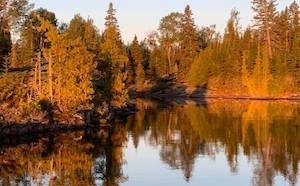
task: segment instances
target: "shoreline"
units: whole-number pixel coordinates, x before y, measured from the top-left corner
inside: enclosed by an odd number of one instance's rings
[[[132,99],[139,98],[146,98],[160,100],[174,100],[179,99],[177,100],[190,99],[214,99],[235,100],[242,100],[265,101],[300,101],[300,93],[294,93],[286,94],[275,96],[253,96],[245,94],[224,94],[220,91],[212,90],[206,88],[202,88],[189,86],[185,84],[174,84],[171,82],[166,83],[161,87],[148,87],[142,91],[137,91],[134,88],[130,90],[129,94]]]
[[[138,110],[136,105],[131,104],[126,107],[120,108],[110,108],[106,114],[101,114],[96,110],[93,109],[85,111],[80,123],[67,123],[59,121],[55,121],[54,123],[42,123],[42,120],[35,123],[31,122],[23,123],[16,123],[18,122],[10,123],[4,120],[0,121],[0,137],[10,137],[17,136],[15,137],[37,134],[41,134],[52,133],[57,134],[61,133],[70,132],[81,131],[87,129],[95,129],[99,130],[104,129],[109,129],[113,127],[112,122],[118,118],[125,118],[130,115],[135,114]],[[216,95],[190,94],[175,94],[155,93],[151,93],[147,92],[141,93],[135,92],[134,96],[132,96],[132,100],[139,98],[152,99],[152,100],[169,102],[170,101],[181,102],[183,105],[185,100],[197,100],[201,101],[210,100],[230,100],[261,101],[300,101],[300,97],[296,96],[292,97],[254,97],[248,96]]]
[[[115,120],[124,118],[137,112],[138,110],[135,105],[130,104],[125,107],[121,108],[110,108],[105,112],[102,110],[93,109],[89,110],[82,110],[82,116],[79,122],[71,123],[66,123],[60,120],[54,120],[53,124],[52,122],[45,123],[41,122],[46,118],[42,118],[36,122],[16,123],[18,122],[8,122],[4,120],[0,121],[0,137],[24,136],[28,135],[39,134],[53,133],[55,134],[67,132],[71,132],[80,131],[88,129],[93,129],[98,130],[105,129],[109,129],[113,128],[113,123]],[[75,118],[77,116],[72,116]]]

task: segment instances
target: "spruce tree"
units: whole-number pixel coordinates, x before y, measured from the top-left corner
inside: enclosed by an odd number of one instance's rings
[[[110,3],[106,18],[104,35],[103,42],[101,46],[102,63],[106,63],[109,67],[110,72],[105,80],[105,86],[112,86],[112,89],[108,96],[111,100],[111,104],[118,107],[126,105],[127,100],[126,98],[128,97],[126,88],[124,82],[126,79],[126,67],[128,63],[128,58],[126,54],[126,50],[122,42],[118,24],[116,17],[115,18],[116,11],[113,7],[113,3]]]
[[[179,72],[178,77],[180,81],[186,80],[186,76],[190,69],[195,57],[199,51],[199,39],[197,30],[193,20],[192,15],[193,15],[189,5],[187,5],[185,9],[184,13],[181,19],[180,26],[179,44],[180,48],[180,55]]]
[[[138,41],[137,36],[135,36],[131,46],[131,53],[132,59],[131,66],[132,64],[133,73],[134,77],[133,78],[135,83],[137,83],[141,81],[138,77],[139,75],[139,73],[144,73],[143,67],[143,57],[141,49]],[[140,64],[139,71],[138,73],[138,69],[137,69]]]
[[[221,78],[224,79],[225,90],[229,88],[237,90],[242,88],[241,72],[242,65],[241,58],[241,44],[240,33],[239,16],[239,12],[235,10],[232,10],[230,19],[227,23],[227,27],[226,27],[223,39],[223,45],[224,55],[225,55],[223,59],[224,61],[224,71],[222,75],[221,73]],[[228,80],[230,81],[225,81]]]
[[[145,87],[143,87],[145,82],[145,73],[144,68],[141,62],[139,62],[137,66],[136,73],[136,84],[137,90],[141,90]]]

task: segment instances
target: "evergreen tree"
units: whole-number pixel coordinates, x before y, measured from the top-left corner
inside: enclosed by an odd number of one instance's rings
[[[289,68],[292,73],[293,73],[295,80],[295,82],[299,90],[300,84],[300,33],[299,10],[299,6],[295,1],[290,5],[289,10],[291,18],[291,37],[290,52],[288,60],[289,62]]]
[[[127,91],[125,87],[124,81],[126,80],[126,67],[128,63],[128,58],[126,54],[126,50],[122,42],[118,24],[115,15],[116,11],[113,7],[112,3],[110,3],[106,18],[104,35],[103,42],[101,46],[102,64],[101,65],[107,64],[109,73],[105,72],[104,76],[105,78],[104,83],[106,87],[112,86],[111,92],[106,93],[111,101],[112,105],[120,107],[125,105],[127,100]]]
[[[92,73],[95,68],[93,61],[93,55],[89,53],[87,49],[79,38],[74,40],[73,39],[69,39],[64,35],[60,35],[56,27],[55,27],[48,21],[40,18],[41,24],[37,31],[44,32],[50,47],[43,49],[43,54],[48,62],[48,72],[47,85],[46,91],[42,93],[51,99],[63,110],[77,110],[89,104],[89,102],[92,98],[92,94],[94,93],[92,82]]]
[[[252,4],[253,4],[252,8],[253,10],[256,14],[254,17],[255,22],[255,26],[260,32],[261,36],[267,44],[269,55],[272,59],[273,46],[275,39],[274,40],[275,34],[273,29],[272,29],[274,25],[274,18],[275,18],[277,14],[276,7],[277,4],[276,0],[252,0]]]
[[[136,73],[136,84],[137,90],[142,90],[145,82],[145,73],[144,68],[141,62],[139,62],[137,66]]]
[[[149,63],[150,75],[153,79],[157,79],[155,78],[159,77],[159,69],[157,68],[159,63],[160,63],[160,51],[157,46],[153,48],[151,52],[150,59]]]
[[[20,54],[18,54],[18,63],[14,65],[17,67],[29,66],[33,66],[33,61],[36,57],[36,53],[41,50],[41,49],[46,41],[46,39],[43,33],[38,32],[37,29],[40,25],[41,23],[39,19],[39,17],[44,19],[46,20],[51,24],[56,27],[57,25],[57,21],[56,17],[54,13],[42,8],[39,8],[39,9],[32,11],[26,18],[21,28],[20,49]]]
[[[85,44],[88,50],[89,51],[96,55],[101,51],[99,51],[100,45],[100,36],[97,29],[94,25],[93,20],[90,18],[88,18],[85,24],[84,34],[83,41]]]
[[[180,26],[180,36],[179,36],[180,54],[179,72],[178,77],[180,81],[187,79],[186,78],[186,76],[190,69],[191,65],[193,62],[195,57],[199,51],[199,42],[198,33],[192,17],[192,12],[189,5],[187,5],[185,9],[184,13],[181,19]]]
[[[200,87],[204,87],[206,86],[208,82],[209,68],[209,63],[211,56],[210,56],[212,51],[210,50],[212,49],[208,49],[204,52],[200,53],[198,57],[196,57],[191,67],[190,71],[188,75],[189,81],[192,85]]]
[[[85,28],[86,22],[82,16],[79,15],[81,14],[76,14],[70,22],[70,23],[66,31],[66,37],[69,39],[76,39],[78,38],[83,39],[84,37],[85,32]]]
[[[97,29],[94,25],[93,21],[90,17],[86,20],[78,14],[74,16],[74,17],[71,21],[69,27],[66,29],[65,34],[66,32],[66,37],[70,39],[78,39],[78,38],[84,43],[87,48],[89,52],[91,52],[95,55],[95,59],[94,59],[96,62],[99,58],[100,46],[100,35]]]
[[[131,49],[132,56],[133,62],[132,60],[133,69],[137,69],[135,71],[135,81],[137,88],[138,89],[142,89],[144,84],[145,78],[145,73],[143,65],[143,57],[140,45],[139,44],[137,37],[135,35],[135,37],[132,44]]]
[[[131,52],[132,60],[129,65],[132,66],[128,69],[132,69],[133,78],[133,82],[137,82],[140,80],[137,77],[138,73],[137,72],[137,68],[140,63],[143,71],[143,64],[142,66],[143,61],[143,57],[141,49],[138,41],[137,36],[135,36],[131,46]],[[131,78],[130,76],[129,78]]]
[[[242,67],[241,58],[241,46],[239,20],[239,14],[240,13],[235,10],[231,11],[231,16],[227,24],[227,25],[223,39],[223,43],[222,43],[224,51],[224,55],[223,60],[224,61],[223,68],[224,71],[222,72],[221,77],[224,81],[225,89],[230,88],[240,89],[242,87],[241,76],[241,65]]]

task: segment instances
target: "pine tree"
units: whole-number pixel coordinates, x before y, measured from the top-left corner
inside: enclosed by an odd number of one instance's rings
[[[66,31],[66,36],[68,39],[72,39],[74,40],[79,38],[85,45],[87,48],[89,52],[93,53],[95,57],[94,61],[98,61],[99,57],[100,47],[100,35],[91,18],[89,18],[86,20],[78,14],[74,16],[74,17],[71,21],[69,26]]]
[[[48,91],[44,92],[50,100],[53,99],[62,110],[66,111],[70,110],[72,111],[80,109],[88,104],[91,99],[94,92],[92,81],[92,73],[95,68],[93,61],[93,55],[89,53],[87,49],[80,39],[68,39],[67,36],[59,34],[58,30],[48,21],[40,17],[41,24],[37,31],[44,33],[50,46],[49,48],[42,48],[43,55],[48,62],[48,69],[47,88],[45,87]]]
[[[85,44],[88,50],[89,51],[96,55],[99,53],[100,43],[100,36],[96,27],[94,26],[93,22],[94,21],[90,18],[89,17],[85,24],[84,33],[83,41]]]
[[[251,81],[249,89],[249,92],[251,96],[260,96],[262,91],[261,92],[262,80],[262,62],[261,49],[261,45],[259,44],[257,48],[257,53],[256,57],[255,66],[253,70],[253,72],[251,76]]]
[[[196,57],[192,65],[189,73],[188,76],[189,81],[192,85],[200,87],[204,87],[206,86],[208,82],[209,68],[209,59],[211,54],[211,50],[209,49],[208,49],[204,52],[200,53],[198,57]]]
[[[137,36],[135,36],[131,46],[131,52],[132,60],[131,64],[132,66],[131,68],[133,69],[134,81],[135,82],[138,84],[144,83],[145,75],[143,65],[143,57],[141,49],[138,41]],[[138,79],[141,78],[143,79]]]
[[[85,28],[86,22],[83,17],[79,14],[76,14],[70,22],[70,23],[66,31],[66,37],[69,39],[74,39],[81,38],[79,39],[83,40],[85,32]]]
[[[143,86],[145,82],[145,73],[144,68],[141,62],[139,62],[137,66],[136,73],[136,84],[137,90],[142,90],[144,87]]]
[[[156,45],[152,50],[151,52],[150,59],[149,63],[150,75],[153,79],[157,79],[158,76],[159,78],[158,68],[157,70],[157,65],[160,61],[160,51]]]
[[[41,23],[39,19],[39,17],[44,19],[46,20],[51,24],[56,27],[57,21],[54,13],[49,11],[45,9],[40,8],[31,12],[26,18],[21,28],[21,35],[19,47],[21,52],[19,53],[18,57],[19,61],[17,65],[18,65],[18,67],[30,66],[34,66],[33,61],[36,57],[36,53],[40,50],[46,38],[45,39],[44,33],[39,33],[37,30]]]
[[[228,89],[229,87],[233,90],[237,90],[241,88],[242,87],[241,72],[242,63],[241,62],[241,52],[242,54],[241,47],[240,30],[239,19],[239,12],[235,10],[232,10],[230,19],[229,20],[226,27],[223,39],[223,43],[224,57],[224,71],[222,75],[221,73],[221,78],[224,79],[224,83],[225,87],[223,88]],[[228,81],[225,80],[230,80]]]
[[[272,29],[274,32],[274,45],[273,47],[275,51],[279,52],[281,56],[285,57],[288,52],[289,52],[290,44],[290,38],[291,32],[290,19],[289,10],[287,7],[286,9],[280,12],[277,17],[275,17],[274,21],[274,25]]]
[[[110,3],[105,20],[106,20],[105,24],[106,28],[105,28],[103,41],[101,49],[102,63],[106,63],[109,68],[110,73],[106,77],[104,85],[107,87],[112,85],[112,89],[108,97],[111,97],[111,101],[112,105],[117,106],[123,106],[126,104],[128,95],[127,96],[127,91],[125,87],[124,81],[126,80],[126,67],[128,63],[128,58],[126,54],[126,50],[122,42],[118,24],[116,17],[115,18],[116,11],[113,7],[112,3]]]
[[[128,46],[127,48],[126,46],[126,50],[129,61],[129,63],[128,63],[126,71],[127,71],[126,85],[129,86],[133,84],[135,80],[135,71],[136,69],[134,67],[134,61],[132,56],[131,47],[132,46]]]
[[[180,81],[185,80],[187,76],[186,76],[190,69],[195,57],[199,51],[199,39],[197,30],[192,17],[192,13],[189,5],[185,7],[185,11],[181,19],[180,26],[180,30],[181,30],[179,39],[180,51],[179,75],[179,79]]]
[[[274,47],[273,45],[275,41],[274,36],[275,38],[275,34],[272,28],[274,24],[274,18],[275,18],[277,14],[276,7],[277,3],[276,0],[252,0],[252,4],[253,4],[252,8],[253,10],[256,14],[254,17],[255,23],[255,27],[257,27],[260,31],[260,33],[267,44],[269,55],[272,59],[273,46]]]

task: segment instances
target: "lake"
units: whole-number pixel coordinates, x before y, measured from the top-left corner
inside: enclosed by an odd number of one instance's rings
[[[20,138],[1,139],[0,146],[0,185],[122,185],[126,186],[195,185],[237,185],[300,185],[299,165],[300,155],[300,103],[283,101],[279,102],[223,100],[213,100],[185,101],[185,103],[164,103],[145,100],[136,100],[140,112],[114,124],[113,131],[84,131],[66,134],[43,136],[35,136]]]

